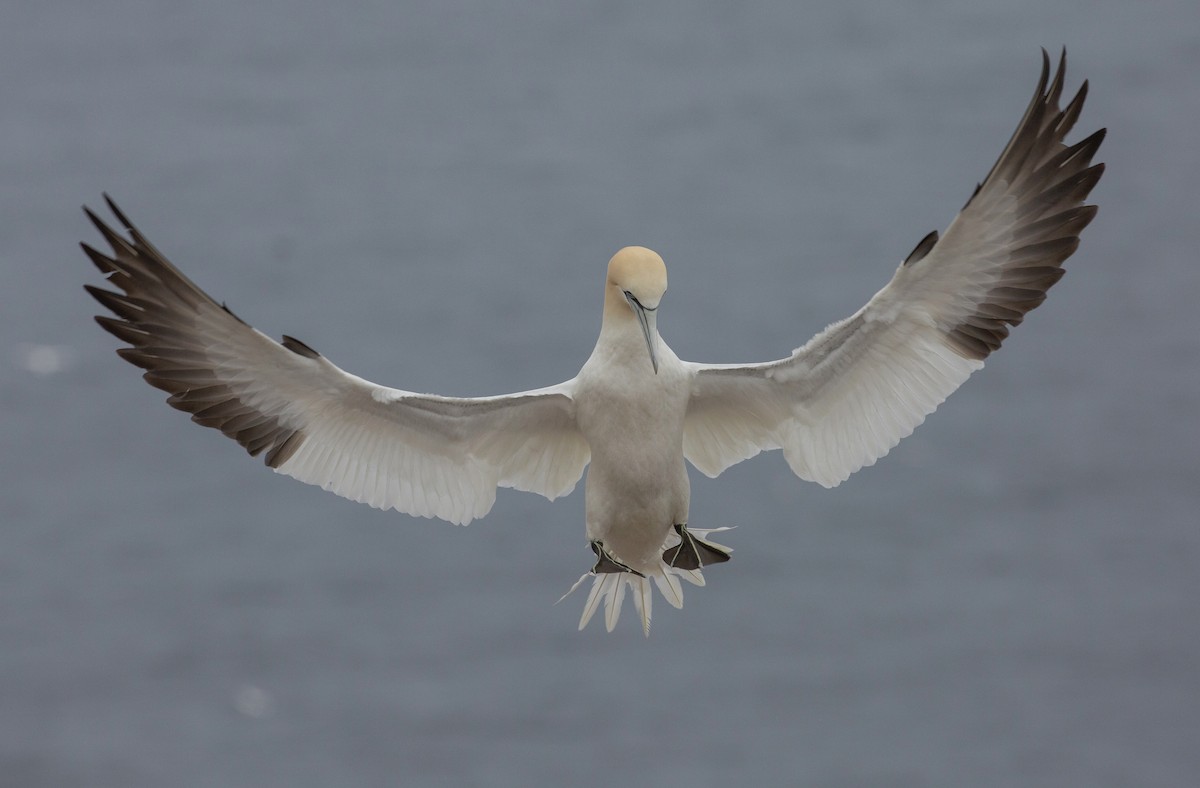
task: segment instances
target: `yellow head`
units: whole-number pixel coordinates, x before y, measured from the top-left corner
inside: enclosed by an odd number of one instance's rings
[[[656,374],[658,370],[658,334],[656,326],[656,311],[667,288],[667,277],[665,264],[658,254],[644,247],[630,246],[619,250],[609,261],[605,302],[605,321],[611,320],[616,323],[633,318],[640,326],[649,350],[651,364]]]
[[[652,250],[638,246],[630,246],[621,249],[609,260],[607,279],[609,286],[617,289],[622,296],[631,296],[648,309],[656,309],[667,288],[667,276],[665,264],[660,256]]]

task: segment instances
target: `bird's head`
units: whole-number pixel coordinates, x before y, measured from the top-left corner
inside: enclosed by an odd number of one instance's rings
[[[667,288],[667,277],[665,264],[658,254],[644,247],[630,246],[620,250],[611,259],[608,267],[606,304],[612,304],[613,318],[618,319],[631,317],[639,323],[647,344],[653,369],[658,374],[658,334],[656,326],[656,311]]]

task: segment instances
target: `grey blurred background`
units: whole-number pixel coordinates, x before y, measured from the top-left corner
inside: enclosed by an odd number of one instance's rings
[[[1200,468],[1197,218],[1200,16],[1194,1],[549,3],[9,2],[0,7],[0,222],[0,463],[0,784],[18,786],[730,785],[1191,786],[1200,767]],[[1108,172],[1092,197],[1102,208],[1061,284],[981,372],[887,458],[832,492],[794,479],[777,453],[762,456],[710,481],[694,473],[693,526],[739,525],[726,539],[738,552],[676,611],[659,601],[649,641],[628,609],[615,633],[575,630],[583,595],[552,605],[588,565],[581,490],[557,503],[503,490],[490,517],[467,528],[368,509],[270,473],[218,433],[193,426],[116,355],[81,284],[100,280],[75,243],[99,240],[77,208],[108,190],[157,245],[203,286],[269,335],[295,334],[353,373],[405,389],[462,395],[502,393],[555,383],[575,374],[597,335],[604,263],[620,245],[645,244],[663,253],[673,277],[659,326],[680,357],[707,362],[777,358],[864,303],[923,234],[947,224],[999,152],[1033,91],[1042,47],[1069,49],[1068,91],[1089,77],[1093,91],[1074,139],[1105,125]]]

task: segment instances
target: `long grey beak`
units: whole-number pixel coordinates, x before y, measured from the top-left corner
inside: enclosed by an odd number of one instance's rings
[[[656,328],[656,308],[648,308],[644,306],[630,292],[624,292],[626,299],[637,318],[642,329],[647,345],[651,362],[656,375],[658,371],[658,360],[657,356],[658,334]]]

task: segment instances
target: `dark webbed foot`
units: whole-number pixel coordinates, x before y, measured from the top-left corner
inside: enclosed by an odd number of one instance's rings
[[[590,541],[590,546],[597,556],[597,562],[591,571],[595,574],[619,573],[626,572],[634,574],[640,577],[644,577],[644,575],[617,560],[607,551],[599,540]]]
[[[671,567],[688,570],[694,570],[710,565],[730,560],[730,554],[724,549],[695,537],[690,533],[684,524],[675,524],[675,528],[681,539],[680,544],[667,550],[663,553],[663,560]]]

